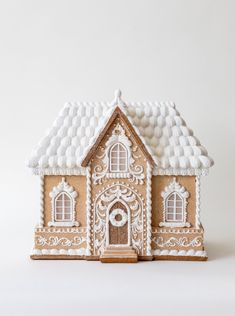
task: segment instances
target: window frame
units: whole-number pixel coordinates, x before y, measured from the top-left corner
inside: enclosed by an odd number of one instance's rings
[[[183,222],[184,220],[184,205],[183,198],[175,191],[171,192],[166,199],[166,210],[165,221],[168,222]],[[179,207],[176,202],[180,202],[181,204]],[[173,205],[170,205],[169,202],[173,202]],[[169,218],[169,215],[172,215],[172,219]],[[180,215],[180,219],[176,217],[178,216],[176,215]],[[173,195],[173,199],[170,200],[170,199]],[[179,210],[180,210],[180,212],[176,212]],[[170,210],[171,208],[172,210],[172,211]],[[178,201],[177,199],[178,197]]]
[[[191,225],[187,220],[187,206],[188,202],[187,199],[189,196],[189,192],[181,185],[177,182],[175,176],[168,186],[165,187],[164,191],[160,192],[163,199],[163,220],[159,224],[160,227],[190,227]],[[178,207],[176,204],[177,203],[176,198],[177,197],[181,200],[181,204],[180,207],[181,211],[180,212],[176,212]],[[171,196],[175,196],[173,200],[169,200]],[[181,214],[180,220],[178,217],[177,219],[177,214]],[[172,219],[169,219],[169,214],[172,214]],[[169,207],[173,210],[169,213]],[[173,205],[169,205],[169,202],[173,203],[171,204]]]
[[[55,222],[71,222],[73,219],[73,203],[72,199],[70,195],[64,191],[62,191],[55,197],[54,202],[54,213],[55,211],[54,218]],[[59,199],[62,195],[61,206],[61,212],[58,212],[58,208],[60,206],[56,204],[61,201]],[[64,204],[68,201],[69,201],[69,208]],[[67,219],[65,218],[68,213],[69,215],[69,219]],[[61,215],[61,219],[57,218],[59,214]],[[67,201],[65,199],[65,195],[68,199]],[[65,212],[68,208],[69,212]]]
[[[53,187],[52,191],[49,194],[49,195],[51,199],[51,220],[52,221],[48,222],[48,226],[65,226],[70,227],[75,226],[79,226],[80,224],[79,222],[75,220],[76,214],[76,198],[78,194],[77,193],[73,187],[71,186],[66,182],[64,177],[63,176],[62,180],[57,186]],[[65,214],[63,208],[61,212],[62,216],[61,215],[61,220],[57,218],[57,204],[59,197],[63,195],[61,194],[65,194],[69,199],[70,203],[69,207],[70,209],[69,214],[70,212],[70,218],[68,219],[65,218]],[[65,205],[61,205],[62,209]],[[63,204],[64,204],[64,199],[62,203]]]
[[[112,173],[127,173],[128,171],[128,152],[126,147],[123,143],[119,142],[116,142],[110,147],[109,152],[109,172]],[[117,156],[112,157],[112,154],[116,146],[118,146],[118,148],[115,152],[117,153]],[[120,159],[123,160],[125,160],[125,163],[123,163],[120,165]],[[117,162],[116,163],[112,162],[112,158],[117,160]],[[120,155],[121,152],[126,154],[122,157],[120,156]],[[122,170],[121,170],[120,166],[123,166],[126,168]],[[123,150],[124,151],[119,151],[121,147]],[[118,167],[114,169],[114,166]]]

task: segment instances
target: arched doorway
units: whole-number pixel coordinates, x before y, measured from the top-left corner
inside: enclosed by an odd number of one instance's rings
[[[129,237],[130,233],[129,228],[129,214],[127,208],[122,202],[118,201],[112,205],[112,206],[109,211],[108,218],[108,225],[107,230],[108,232],[107,245],[114,246],[124,246],[129,245]]]

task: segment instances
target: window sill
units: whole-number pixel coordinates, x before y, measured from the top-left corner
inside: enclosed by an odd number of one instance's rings
[[[124,172],[110,172],[106,174],[106,178],[130,178],[130,173]]]
[[[159,227],[187,227],[189,228],[191,226],[190,223],[186,222],[160,222],[159,225]]]
[[[80,223],[76,221],[71,221],[73,222],[50,222],[49,221],[48,226],[52,227],[51,226],[59,227],[63,226],[61,227],[67,227],[80,226]]]

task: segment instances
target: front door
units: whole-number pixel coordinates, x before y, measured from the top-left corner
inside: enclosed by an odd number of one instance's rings
[[[109,245],[116,245],[114,246],[123,245],[128,245],[129,234],[128,229],[128,213],[126,207],[120,202],[116,202],[111,208],[109,212],[108,226],[109,232]]]

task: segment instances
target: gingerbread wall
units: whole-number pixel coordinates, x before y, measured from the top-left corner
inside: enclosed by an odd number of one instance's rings
[[[173,176],[153,176],[152,179],[152,227],[158,227],[159,223],[163,221],[163,199],[161,196],[161,192],[164,191],[165,187],[169,185],[173,178]],[[188,204],[187,205],[187,222],[191,223],[191,228],[195,227],[195,221],[196,199],[196,178],[193,176],[176,176],[176,181],[181,185],[189,192],[189,196],[187,199]]]
[[[75,189],[78,195],[76,198],[76,212],[75,221],[77,221],[80,223],[80,227],[85,227],[86,225],[86,176],[63,176],[64,177],[66,182]],[[62,176],[46,176],[44,178],[44,226],[48,228],[48,222],[52,221],[51,220],[51,199],[49,195],[50,192],[52,191],[53,187],[57,186],[61,181],[62,180]]]

